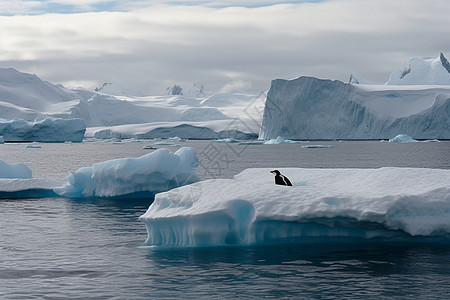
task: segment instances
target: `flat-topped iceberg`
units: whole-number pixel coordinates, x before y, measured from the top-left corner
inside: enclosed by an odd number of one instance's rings
[[[407,134],[416,139],[450,139],[450,123],[449,119],[450,103],[450,86],[413,86],[369,85],[351,84],[338,81],[324,80],[311,77],[302,77],[292,80],[273,79],[267,96],[259,139],[270,139],[279,136],[290,139],[306,140],[315,139],[387,139],[401,132]]]
[[[32,172],[25,164],[17,163],[10,164],[0,160],[0,199],[30,198],[35,198],[57,196],[52,190],[61,184],[50,180],[32,178]]]
[[[134,198],[152,198],[154,194],[187,184],[198,181],[198,178],[194,171],[198,164],[197,152],[192,148],[188,147],[184,147],[173,153],[164,148],[142,156],[138,158],[126,158],[116,159],[94,164],[90,167],[84,167],[72,172],[67,178],[67,183],[62,187],[54,189],[58,195],[70,198],[115,198],[119,197]]]
[[[55,197],[58,195],[52,190],[62,185],[62,184],[51,180],[44,179],[30,178],[0,178],[0,199],[15,199],[34,198]]]
[[[279,170],[292,180],[293,187],[275,185],[270,169],[248,169],[231,179],[206,180],[156,195],[154,202],[140,219],[146,224],[148,233],[147,244],[171,247],[211,246],[310,241],[339,240],[416,239],[424,238],[428,239],[450,241],[450,170],[407,168],[353,169],[288,169]]]
[[[10,120],[0,119],[0,133],[3,137],[4,141],[15,142],[21,141],[30,142],[36,141],[37,142],[64,142],[68,141],[75,142],[82,142],[86,128],[84,121],[81,119],[70,119],[48,118],[40,118],[31,122],[23,120]]]

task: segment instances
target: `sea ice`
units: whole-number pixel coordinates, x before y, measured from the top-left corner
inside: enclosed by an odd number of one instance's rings
[[[25,164],[19,163],[10,164],[0,160],[0,178],[31,178],[32,176],[32,172]]]
[[[336,146],[333,145],[304,145],[300,147],[305,148],[314,148],[312,149],[319,148],[332,148]]]
[[[277,138],[268,140],[263,143],[266,144],[288,144],[299,143],[296,141],[289,140],[287,139],[283,139],[282,137],[278,136]]]
[[[405,143],[412,142],[416,142],[418,141],[405,134],[400,134],[391,139],[389,139],[389,142],[398,142]]]
[[[56,188],[55,191],[58,195],[70,198],[116,197],[146,197],[151,198],[156,193],[169,190],[169,189],[198,181],[198,178],[194,171],[198,164],[197,152],[192,148],[188,147],[184,147],[173,153],[167,149],[163,148],[137,158],[124,158],[112,160],[94,164],[90,167],[84,167],[72,172],[67,178],[67,183],[62,187]]]
[[[54,197],[58,195],[52,190],[62,185],[61,183],[50,180],[45,179],[27,178],[0,178],[0,199],[14,199],[33,198]]]
[[[9,164],[1,160],[0,161],[0,199],[31,198],[47,197],[56,196],[52,189],[62,184],[49,180],[32,178],[32,172],[26,165],[21,163]]]
[[[283,242],[290,241],[324,241],[335,238],[341,241],[350,239],[359,241],[364,240],[390,239],[395,240],[427,238],[449,241],[450,229],[450,170],[415,168],[398,168],[392,167],[376,169],[298,169],[292,168],[280,169],[293,183],[292,187],[275,185],[269,169],[248,169],[230,179],[205,180],[156,195],[154,202],[140,218],[147,226],[148,235],[147,244],[172,247],[234,245]]]
[[[218,143],[239,143],[240,141],[236,139],[232,138],[226,138],[224,139],[217,139],[213,140],[213,142]]]

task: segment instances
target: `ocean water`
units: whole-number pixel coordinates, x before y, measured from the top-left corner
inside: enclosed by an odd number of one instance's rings
[[[369,242],[359,243],[331,242],[238,247],[194,248],[163,249],[144,245],[147,235],[145,225],[137,218],[146,211],[153,199],[133,200],[75,200],[59,198],[0,200],[0,299],[229,299],[234,298],[257,299],[373,299],[447,299],[450,294],[450,244]],[[374,168],[385,166],[443,168],[450,169],[450,142],[397,144],[374,141],[348,142],[313,142],[288,145],[245,145],[212,143],[208,141],[173,142],[165,147],[175,150],[182,146],[192,146],[198,150],[201,162],[196,172],[203,178],[228,178],[248,167],[265,167]],[[9,163],[21,162],[32,168],[34,178],[46,178],[64,182],[68,172],[93,163],[115,158],[139,156],[149,152],[142,146],[151,145],[153,141],[129,143],[40,144],[41,148],[28,148],[23,144],[0,145],[0,159]],[[302,148],[303,145],[333,145],[329,148]]]

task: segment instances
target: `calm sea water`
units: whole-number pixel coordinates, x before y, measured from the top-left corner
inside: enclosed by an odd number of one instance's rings
[[[151,203],[151,199],[135,201],[77,200],[57,198],[0,200],[0,299],[200,299],[261,298],[330,299],[412,299],[447,299],[450,294],[450,246],[433,244],[399,244],[377,243],[347,244],[343,243],[280,245],[275,246],[163,249],[145,246],[146,232],[145,225],[137,219]],[[450,168],[450,142],[402,144],[374,142],[311,142],[306,144],[253,146],[211,143],[207,141],[188,141],[169,147],[175,150],[182,146],[194,146],[200,154],[200,165],[196,172],[204,178],[228,178],[248,167],[272,167],[369,168],[387,166],[411,167]],[[31,150],[24,145],[0,145],[0,159],[9,163],[22,162],[32,169],[34,177],[63,181],[68,172],[93,163],[115,158],[140,156],[151,151],[142,148],[154,142],[149,141],[137,143],[111,144],[40,144],[41,148]],[[308,149],[301,146],[313,144],[330,145],[335,147]]]

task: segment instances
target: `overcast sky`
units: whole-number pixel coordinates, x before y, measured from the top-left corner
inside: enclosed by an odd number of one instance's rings
[[[243,0],[191,1],[127,0],[0,0],[0,67],[12,67],[24,72],[34,73],[40,77],[53,83],[61,83],[68,87],[83,86],[91,89],[108,81],[122,82],[136,87],[147,94],[158,94],[176,83],[187,89],[193,83],[202,83],[207,90],[219,91],[242,90],[258,92],[268,90],[271,79],[310,76],[348,81],[350,74],[355,71],[367,79],[378,82],[386,82],[391,72],[400,68],[412,57],[437,57],[441,51],[450,59],[449,16],[450,0],[347,0],[297,1]]]

